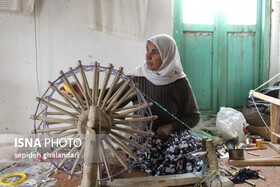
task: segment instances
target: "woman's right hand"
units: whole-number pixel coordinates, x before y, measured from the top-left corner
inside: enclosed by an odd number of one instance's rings
[[[161,126],[157,129],[156,134],[157,135],[159,139],[163,140],[167,139],[172,132],[173,132],[173,128],[172,124],[169,124]]]

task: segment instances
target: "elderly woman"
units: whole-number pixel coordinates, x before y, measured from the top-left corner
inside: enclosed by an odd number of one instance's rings
[[[165,34],[161,34],[153,37],[147,40],[146,45],[147,50],[146,55],[146,62],[128,74],[135,75],[134,82],[138,84],[138,88],[146,95],[147,99],[157,102],[151,108],[152,114],[158,116],[158,119],[154,121],[152,129],[155,133],[147,147],[151,152],[142,152],[136,148],[132,151],[142,160],[141,164],[134,165],[147,172],[151,175],[158,175],[175,174],[198,171],[202,168],[202,160],[185,155],[188,153],[197,149],[196,142],[188,132],[186,125],[193,128],[199,121],[200,115],[195,98],[193,94],[192,89],[182,67],[177,47],[173,38]],[[82,97],[82,94],[79,90],[75,82],[73,86]],[[135,161],[131,158],[127,158],[129,162],[133,163]],[[120,87],[123,82],[120,82],[116,89]],[[143,138],[141,144],[147,141]],[[137,102],[136,96],[132,101]]]
[[[182,155],[197,149],[195,140],[192,137],[187,131],[187,127],[181,122],[183,122],[190,127],[194,127],[199,121],[200,115],[196,101],[190,85],[181,65],[180,58],[176,44],[172,37],[164,34],[161,34],[148,39],[146,43],[146,62],[128,74],[136,76],[134,82],[138,83],[138,88],[150,99],[157,102],[160,106],[154,105],[151,109],[153,114],[158,116],[158,119],[154,121],[152,130],[156,133],[155,137],[153,137],[148,146],[150,153],[142,153],[138,150],[134,149],[134,153],[138,155],[143,162],[141,164],[137,164],[138,167],[152,175],[159,175],[191,172],[200,170],[202,162],[194,158],[188,157],[188,158]],[[175,119],[172,115],[176,116],[179,120]]]

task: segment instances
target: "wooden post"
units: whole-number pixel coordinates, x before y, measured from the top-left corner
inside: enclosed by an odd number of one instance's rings
[[[278,131],[280,116],[280,111],[278,110],[280,110],[279,106],[278,106],[274,104],[270,103],[270,113],[271,127],[271,131],[275,133],[279,132]],[[275,136],[272,132],[271,134],[271,143],[275,144],[276,142],[277,144],[277,136]]]
[[[206,142],[206,149],[208,153],[207,155],[208,159],[208,163],[209,163],[210,170],[217,170],[218,168],[218,161],[216,153],[216,150],[211,139],[207,139]]]
[[[99,157],[99,141],[98,137],[95,132],[94,127],[98,129],[100,116],[100,109],[95,107],[96,106],[91,106],[89,110],[89,112],[87,126],[93,130],[91,131],[87,130],[86,132],[85,141],[84,162],[83,178],[81,186],[84,187],[90,187],[95,186],[97,185],[96,181],[97,177],[97,173]]]

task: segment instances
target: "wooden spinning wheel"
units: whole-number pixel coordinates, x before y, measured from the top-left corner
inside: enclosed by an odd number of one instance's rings
[[[38,102],[37,108],[34,115],[30,116],[34,121],[34,132],[43,142],[43,138],[55,139],[57,146],[50,145],[48,148],[42,148],[41,152],[58,153],[77,154],[78,156],[74,158],[70,169],[67,173],[72,177],[78,164],[83,162],[83,177],[82,186],[95,186],[96,182],[105,179],[110,179],[116,175],[112,172],[109,157],[115,157],[123,167],[123,171],[127,170],[133,165],[127,163],[125,159],[116,148],[116,146],[136,161],[134,162],[139,162],[138,158],[131,152],[130,147],[133,146],[143,151],[147,151],[145,146],[138,144],[137,140],[143,136],[153,136],[151,129],[152,120],[156,120],[157,116],[152,116],[150,108],[152,104],[147,102],[141,93],[135,86],[133,81],[133,77],[129,77],[123,74],[123,68],[121,67],[116,71],[110,63],[107,68],[100,66],[96,61],[94,65],[82,65],[79,60],[77,67],[71,69],[66,73],[60,71],[60,75],[56,81],[49,82],[50,86],[41,98],[35,98]],[[57,170],[65,171],[63,166],[70,160],[65,156],[57,163],[52,162]],[[139,104],[131,105],[126,105],[132,97],[137,97]],[[63,83],[71,94],[66,94],[61,88]],[[57,142],[67,137],[69,142],[63,141],[59,145]],[[99,87],[99,80],[102,80],[103,75],[103,84]],[[79,146],[75,146],[76,139],[80,142]],[[79,88],[82,94],[79,94],[75,86]],[[120,81],[124,82],[120,86],[116,86]],[[80,74],[81,82],[76,74]],[[71,84],[72,80],[76,85]]]

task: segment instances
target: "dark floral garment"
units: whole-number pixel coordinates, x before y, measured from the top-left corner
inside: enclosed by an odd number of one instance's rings
[[[182,131],[172,133],[167,140],[159,140],[156,136],[152,137],[147,147],[150,151],[150,153],[146,152],[143,152],[137,148],[133,148],[132,151],[142,162],[140,164],[138,163],[135,164],[134,167],[138,168],[148,173],[153,176],[166,175],[176,174],[180,174],[200,171],[202,167],[202,158],[196,158],[192,156],[186,154],[193,151],[197,149],[197,145],[195,139],[185,130],[180,130]],[[128,157],[128,162],[133,164],[134,160],[130,157]],[[146,139],[143,139],[138,143],[144,145]]]

